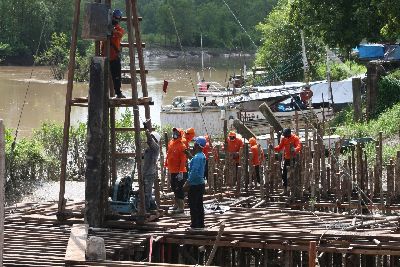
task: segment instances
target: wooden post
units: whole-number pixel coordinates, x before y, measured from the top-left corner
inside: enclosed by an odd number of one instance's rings
[[[361,78],[353,78],[352,81],[353,100],[354,114],[354,121],[358,122],[361,121],[362,116],[361,101]]]
[[[397,156],[395,170],[395,197],[398,198],[396,197],[400,196],[400,151],[397,151]]]
[[[260,111],[267,120],[272,126],[277,133],[282,131],[283,129],[282,125],[280,123],[276,118],[271,110],[266,103],[264,103],[260,105],[259,108]],[[279,139],[280,135],[279,137],[278,135],[278,141]]]
[[[0,230],[1,228],[0,235],[0,266],[3,266],[3,258],[4,236],[4,231],[5,211],[4,207],[5,203],[5,150],[5,128],[3,122],[4,121],[0,119]]]
[[[309,246],[309,262],[308,266],[311,267],[315,267],[316,265],[317,250],[316,245],[316,241],[310,241]]]
[[[377,91],[378,73],[378,67],[376,62],[369,62],[367,66],[367,80],[366,101],[366,120],[370,120],[374,114],[377,102]]]
[[[135,57],[134,48],[130,44],[129,48],[130,67],[131,83],[132,92],[133,108],[134,121],[135,135],[135,149],[136,153],[135,157],[137,166],[137,171],[139,187],[139,203],[138,212],[139,216],[145,216],[145,206],[144,183],[141,168],[141,154],[140,125],[140,119],[138,101],[138,96],[137,83]],[[132,8],[132,0],[126,0],[127,25],[128,41],[131,44],[134,44],[134,39],[132,25],[133,27]]]
[[[70,118],[72,94],[74,78],[75,63],[75,59],[77,42],[78,29],[79,25],[80,9],[81,0],[75,0],[75,7],[73,25],[71,40],[71,44],[69,58],[68,73],[68,77],[66,97],[64,125],[63,132],[63,137],[62,152],[61,161],[60,186],[58,208],[58,213],[61,215],[64,211],[66,201],[64,197],[65,192],[66,170],[68,150],[69,142]]]
[[[248,140],[253,137],[256,138],[256,135],[245,125],[239,120],[234,120],[233,123],[234,128],[236,129],[238,133],[242,135],[242,136]]]
[[[106,157],[108,153],[108,76],[107,67],[109,63],[107,59],[103,57],[94,57],[91,62],[90,69],[89,99],[88,106],[87,152],[86,157],[87,166],[85,174],[86,183],[85,184],[85,196],[86,204],[85,219],[90,227],[101,227],[103,222],[108,194],[108,162]]]
[[[389,164],[387,167],[387,188],[386,201],[386,205],[390,205],[393,198],[394,188],[394,174],[395,176],[394,169],[394,163],[392,159],[391,159]]]

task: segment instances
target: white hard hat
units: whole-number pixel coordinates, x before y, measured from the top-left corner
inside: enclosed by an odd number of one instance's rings
[[[160,142],[161,137],[159,133],[154,131],[152,133],[151,131],[151,135],[158,141],[156,142]]]

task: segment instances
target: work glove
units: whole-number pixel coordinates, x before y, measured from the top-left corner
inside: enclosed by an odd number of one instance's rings
[[[183,180],[183,174],[181,171],[176,177],[178,181],[179,181]]]

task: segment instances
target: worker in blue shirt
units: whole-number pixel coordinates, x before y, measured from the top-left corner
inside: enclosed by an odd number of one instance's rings
[[[206,144],[206,139],[201,136],[195,139],[193,151],[194,156],[191,160],[189,164],[189,172],[188,179],[184,186],[188,191],[188,199],[190,211],[191,218],[191,222],[190,229],[195,230],[201,230],[205,227],[204,224],[204,215],[203,196],[205,192],[205,185],[204,174],[206,159],[203,150]]]

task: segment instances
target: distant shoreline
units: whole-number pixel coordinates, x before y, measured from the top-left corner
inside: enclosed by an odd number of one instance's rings
[[[201,47],[184,47],[182,52],[178,47],[166,47],[155,44],[148,44],[144,50],[145,52],[145,56],[152,57],[175,58],[184,57],[182,56],[200,57],[202,51]],[[248,57],[255,56],[255,51],[248,51],[230,50],[219,48],[203,48],[204,54],[213,57]],[[33,56],[25,56],[12,56],[5,58],[1,63],[0,61],[0,66],[31,66],[34,64],[33,60]]]

